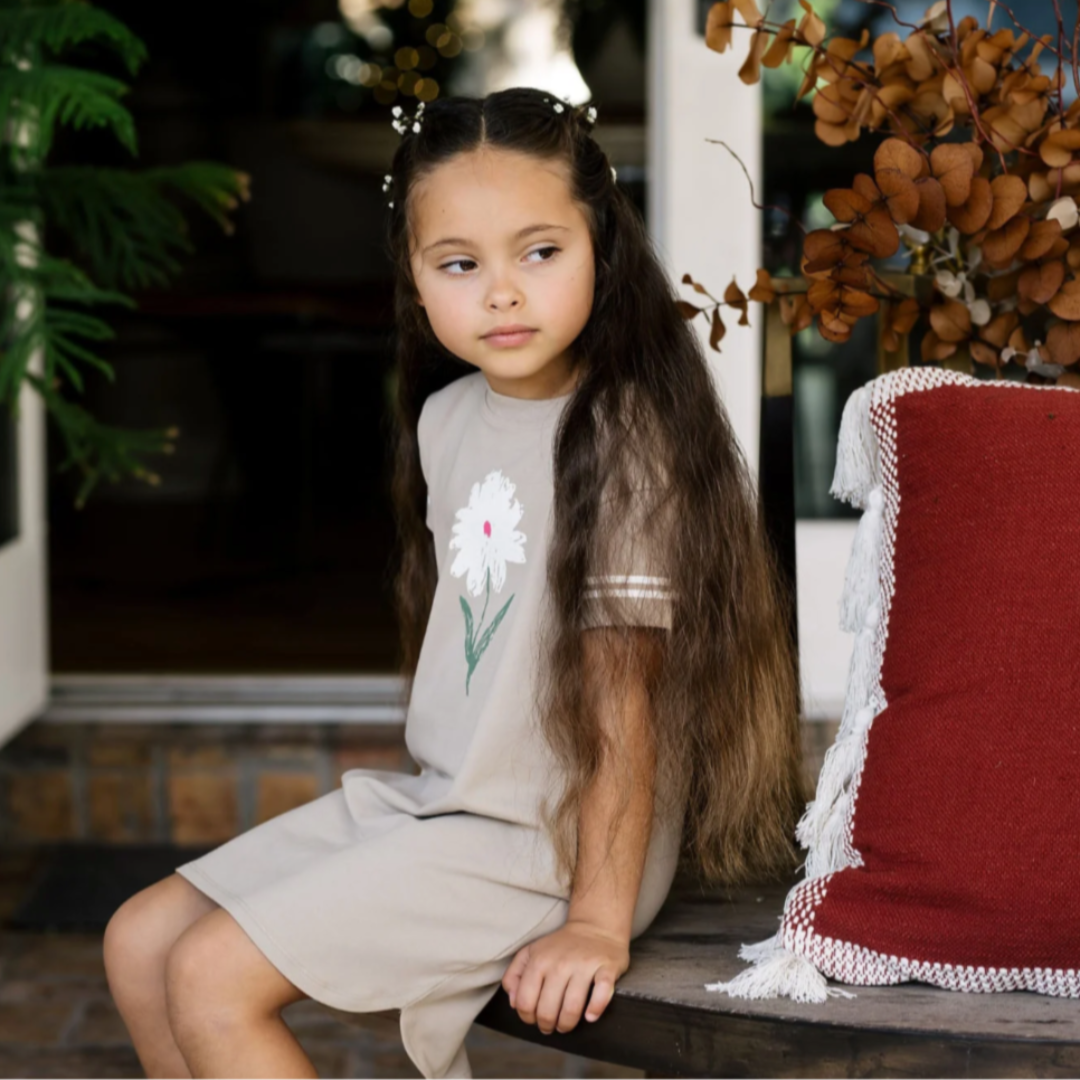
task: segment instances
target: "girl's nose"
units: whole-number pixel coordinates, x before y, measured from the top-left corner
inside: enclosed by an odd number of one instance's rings
[[[489,292],[487,302],[490,311],[519,307],[523,300],[522,291],[507,281],[494,285]]]

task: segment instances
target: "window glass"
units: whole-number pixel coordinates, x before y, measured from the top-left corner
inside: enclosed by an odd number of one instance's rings
[[[399,137],[390,125],[395,104],[411,113],[420,100],[531,83],[580,102],[591,91],[599,101],[597,134],[639,210],[645,207],[645,4],[640,0],[405,0],[321,0],[316,4],[269,0],[239,5],[245,17],[222,20],[220,0],[191,0],[182,7],[139,0],[109,0],[108,8],[146,42],[150,57],[126,100],[136,112],[143,168],[208,158],[227,162],[252,176],[252,201],[237,209],[234,235],[195,220],[195,248],[174,286],[139,294],[137,310],[109,309],[116,337],[99,348],[116,370],[116,382],[89,371],[79,402],[103,422],[136,429],[177,427],[176,453],[146,460],[159,484],[130,479],[98,485],[83,510],[74,509],[78,470],[49,471],[50,634],[53,670],[63,672],[386,672],[397,668],[397,632],[391,588],[397,545],[390,496],[394,339],[392,278],[384,247],[388,195],[381,188]],[[88,133],[64,146],[79,164],[114,162]],[[52,424],[50,461],[68,456]]]

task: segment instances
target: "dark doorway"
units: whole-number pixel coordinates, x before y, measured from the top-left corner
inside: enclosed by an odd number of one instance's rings
[[[248,0],[222,7],[198,0],[184,7],[106,0],[102,6],[125,21],[147,44],[150,56],[128,99],[140,137],[140,168],[202,159],[225,162],[252,175],[252,200],[236,214],[236,234],[227,237],[208,221],[195,221],[195,250],[171,290],[137,295],[138,311],[109,314],[118,336],[103,352],[116,368],[115,384],[102,379],[89,386],[82,402],[103,420],[134,428],[178,427],[175,454],[147,460],[161,482],[126,481],[97,488],[83,510],[74,510],[75,477],[55,471],[63,448],[50,445],[50,611],[53,669],[62,672],[392,671],[398,661],[391,601],[393,526],[388,490],[390,370],[393,346],[389,268],[382,251],[384,212],[378,153],[344,162],[326,147],[363,146],[374,123],[388,128],[386,107],[373,102],[370,124],[354,102],[340,101],[311,42],[329,38],[325,27],[339,22],[336,4]],[[126,165],[94,137],[69,135],[56,156]]]
[[[389,496],[393,331],[390,269],[382,249],[386,198],[380,187],[397,139],[389,123],[395,83],[386,81],[403,52],[417,52],[421,68],[432,22],[453,24],[455,0],[412,0],[378,6],[377,20],[346,20],[338,0],[192,0],[182,8],[129,0],[98,0],[146,42],[150,58],[126,100],[136,119],[142,168],[198,160],[221,161],[252,175],[252,200],[238,210],[232,237],[201,220],[192,234],[197,249],[170,290],[138,295],[138,310],[109,316],[118,336],[101,351],[116,368],[116,382],[91,381],[81,402],[104,421],[135,428],[179,428],[175,454],[146,462],[161,477],[156,486],[134,480],[99,487],[82,510],[74,509],[76,480],[56,469],[63,448],[50,444],[50,611],[52,668],[63,673],[385,673],[397,668],[397,630],[391,600],[395,532]],[[606,121],[622,124],[644,146],[644,6],[570,5],[574,47]],[[465,28],[422,72],[452,93],[454,71],[466,72],[480,37]],[[128,160],[91,134],[68,132],[56,147],[55,158],[123,166]],[[619,160],[619,179],[645,211],[644,161]],[[402,95],[410,73],[397,72]]]

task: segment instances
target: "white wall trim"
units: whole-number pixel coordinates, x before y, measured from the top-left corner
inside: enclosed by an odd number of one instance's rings
[[[395,675],[319,676],[285,676],[239,675],[206,676],[121,674],[113,675],[65,674],[52,677],[50,701],[40,720],[55,723],[253,723],[272,724],[341,723],[379,726],[404,725],[405,711],[401,704],[403,679]],[[810,721],[838,719],[839,713],[825,709],[803,718]]]
[[[753,284],[760,261],[760,215],[752,205],[750,187],[741,167],[724,148],[705,140],[722,139],[738,153],[753,180],[755,190],[761,190],[762,148],[762,112],[759,86],[746,86],[737,76],[745,52],[736,47],[721,55],[709,49],[696,29],[696,0],[652,0],[649,11],[646,110],[646,140],[649,227],[673,282],[688,300],[698,295],[679,282],[686,271],[720,297],[734,275],[745,292]],[[750,327],[740,327],[728,308],[721,311],[728,330],[719,354],[708,348],[708,327],[700,315],[694,322],[719,391],[753,474],[758,469],[760,424],[762,316],[755,310]]]
[[[46,698],[49,642],[47,624],[47,527],[45,504],[45,470],[46,440],[44,407],[38,395],[28,383],[22,384],[16,434],[19,495],[19,536],[0,548],[0,746],[41,710]],[[40,371],[41,361],[38,355],[33,362],[34,371]]]
[[[312,723],[321,722],[382,725],[404,723],[405,711],[402,705],[403,679],[397,675],[300,676],[224,675],[220,676],[64,674],[52,677],[50,701],[41,719],[49,722],[154,723]]]
[[[838,719],[843,712],[850,660],[855,637],[840,629],[839,601],[843,590],[846,568],[858,522],[854,520],[798,520],[796,524],[796,558],[799,652],[804,714],[809,718]]]

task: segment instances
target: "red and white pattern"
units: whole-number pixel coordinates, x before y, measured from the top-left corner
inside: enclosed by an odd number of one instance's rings
[[[799,831],[808,852],[806,879],[790,891],[776,939],[741,950],[756,966],[730,982],[706,985],[737,996],[823,1001],[838,991],[812,980],[814,974],[856,985],[883,985],[915,980],[968,992],[1029,991],[1080,998],[1080,865],[1073,854],[1080,815],[1080,729],[1074,657],[1080,641],[1080,499],[1071,480],[1080,468],[1080,393],[1069,388],[982,380],[934,368],[907,368],[879,377],[853,396],[845,412],[834,492],[868,510],[881,505],[881,532],[861,526],[852,565],[873,554],[874,573],[857,575],[860,594],[846,597],[845,611],[861,614],[843,722]]]

